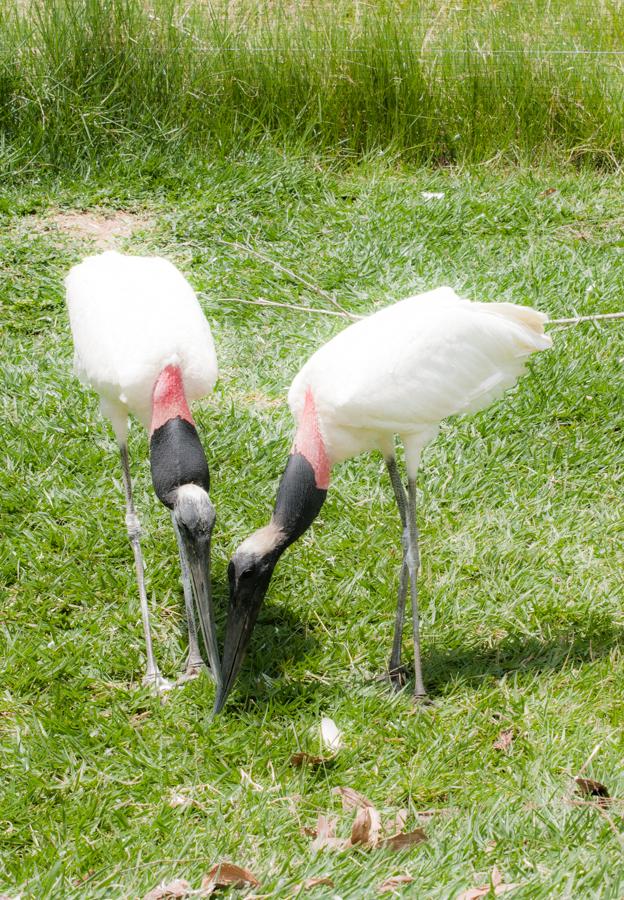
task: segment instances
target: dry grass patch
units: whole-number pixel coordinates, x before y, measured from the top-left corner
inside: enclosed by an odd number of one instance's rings
[[[228,397],[240,405],[251,409],[260,410],[274,409],[286,404],[286,397],[272,397],[265,393],[259,390],[245,391],[228,389]],[[220,375],[222,383],[225,376],[230,374],[227,370],[222,369]]]
[[[152,223],[151,218],[143,214],[124,211],[108,211],[89,210],[85,211],[65,211],[56,213],[48,220],[44,224],[46,228],[53,227],[75,238],[82,240],[91,240],[99,249],[112,249],[117,247],[122,240],[129,238],[138,230],[148,228]]]

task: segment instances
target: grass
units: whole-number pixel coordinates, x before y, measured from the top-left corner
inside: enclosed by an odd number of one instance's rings
[[[292,431],[284,393],[300,362],[341,326],[340,320],[237,305],[221,298],[237,296],[323,304],[282,274],[215,241],[244,240],[337,294],[350,309],[363,313],[412,291],[448,282],[470,297],[532,304],[554,316],[622,308],[623,277],[621,183],[615,176],[541,171],[468,174],[420,169],[405,174],[371,162],[347,173],[268,152],[142,176],[46,179],[2,188],[0,243],[3,362],[0,387],[5,443],[3,458],[0,743],[3,789],[0,799],[1,889],[25,897],[139,897],[161,880],[185,876],[196,886],[213,863],[224,857],[249,867],[262,882],[261,894],[285,898],[304,877],[330,874],[337,887],[318,889],[316,896],[370,897],[384,878],[408,871],[416,880],[402,895],[445,899],[487,880],[495,864],[522,898],[622,896],[622,804],[603,810],[569,804],[570,777],[600,745],[585,774],[606,783],[613,797],[624,797],[622,685],[624,680],[621,521],[622,457],[620,386],[624,348],[621,326],[584,326],[557,332],[555,349],[535,360],[529,375],[502,402],[475,417],[449,422],[425,456],[420,482],[424,666],[435,705],[415,710],[408,693],[393,697],[376,680],[390,652],[400,530],[380,457],[366,456],[338,468],[320,519],[279,564],[238,689],[224,716],[209,720],[214,688],[204,677],[160,702],[141,687],[144,651],[114,443],[94,398],[71,376],[71,344],[63,301],[62,276],[91,246],[45,226],[59,209],[134,209],[155,223],[125,242],[126,250],[167,254],[198,288],[217,341],[222,373],[215,395],[195,407],[210,462],[218,520],[213,552],[214,586],[223,634],[228,554],[269,513]],[[151,491],[145,433],[135,428],[131,444],[158,658],[167,677],[181,670],[185,649],[182,595],[169,519]],[[418,810],[440,810],[425,823],[429,842],[398,856],[361,851],[313,853],[300,828],[314,823],[319,810],[337,814],[342,835],[349,825],[330,789],[353,785],[386,811],[409,808],[408,827],[419,825]],[[291,768],[288,758],[299,747],[317,753],[320,716],[329,714],[344,732],[345,746],[333,762],[316,770]],[[501,728],[516,730],[509,754],[492,747]],[[173,792],[193,797],[192,807],[172,807]],[[426,201],[421,191],[443,191],[444,199]]]
[[[208,150],[213,155],[267,143],[311,149],[337,158],[358,159],[383,152],[413,163],[472,163],[493,160],[532,162],[548,159],[601,168],[618,168],[624,157],[624,18],[621,0],[604,0],[599,4],[527,0],[436,2],[428,0],[366,4],[344,0],[338,4],[267,2],[261,4],[162,0],[29,0],[20,4],[0,0],[0,171],[23,176],[69,167],[83,171],[100,167],[106,157],[126,166]]]

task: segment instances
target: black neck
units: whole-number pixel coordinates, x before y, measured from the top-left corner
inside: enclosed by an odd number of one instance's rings
[[[304,533],[319,513],[327,494],[327,489],[317,488],[313,469],[306,457],[299,453],[294,453],[289,456],[288,462],[280,482],[272,519],[273,523],[278,526],[283,536],[277,548],[280,554]]]
[[[158,497],[167,507],[172,508],[176,489],[184,484],[197,484],[208,493],[209,487],[209,470],[203,448],[193,424],[179,416],[169,420],[154,431],[150,439],[150,458],[153,486]]]

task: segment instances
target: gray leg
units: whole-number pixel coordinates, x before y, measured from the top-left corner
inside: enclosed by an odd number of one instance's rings
[[[395,495],[403,528],[405,528],[407,523],[407,500],[404,487],[399,473],[395,457],[386,458],[386,463],[392,485]]]
[[[189,569],[183,544],[175,518],[172,513],[172,521],[178,545],[185,603],[185,608],[188,632],[189,652],[185,673],[181,677],[183,681],[197,676],[204,664],[199,647],[195,615],[193,591]]]
[[[389,673],[392,684],[398,688],[403,686],[404,672],[401,662],[401,656],[402,640],[404,628],[408,573],[407,557],[408,547],[407,508],[407,499],[394,456],[386,459],[386,463],[394,492],[403,528],[402,539],[402,545],[403,555],[400,574],[395,625],[392,649],[389,664]]]
[[[416,698],[425,698],[426,694],[422,673],[420,639],[420,630],[418,600],[418,587],[417,580],[419,564],[418,533],[416,519],[416,480],[408,479],[408,526],[407,530],[408,548],[406,559],[410,577],[413,626],[414,659],[415,671],[415,689],[414,693]]]
[[[139,592],[141,613],[146,646],[147,668],[144,683],[152,685],[158,693],[167,690],[172,686],[160,673],[154,657],[150,629],[148,604],[145,586],[144,568],[140,542],[141,527],[133,503],[131,480],[129,468],[127,445],[122,443],[120,450],[126,505],[126,526],[129,538],[133,551]]]

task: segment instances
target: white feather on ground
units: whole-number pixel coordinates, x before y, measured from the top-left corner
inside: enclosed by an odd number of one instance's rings
[[[325,747],[332,751],[338,751],[342,746],[342,734],[332,719],[328,717],[322,717],[320,729],[321,731],[321,738]]]

